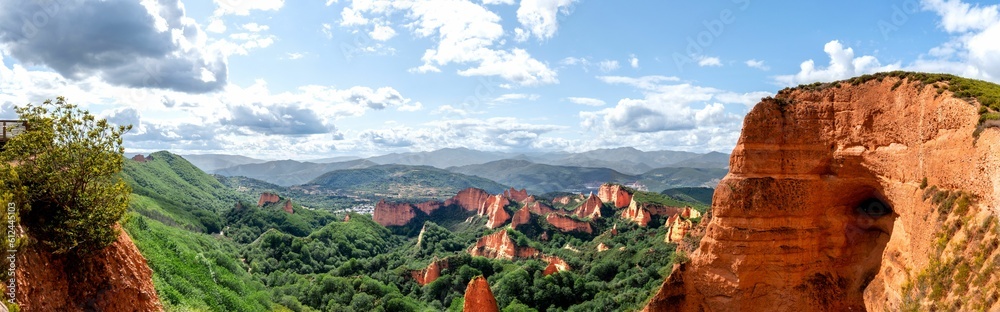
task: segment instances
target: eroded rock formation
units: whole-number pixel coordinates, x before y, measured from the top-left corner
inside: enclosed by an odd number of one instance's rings
[[[528,201],[529,195],[525,189],[521,189],[520,191],[516,190],[513,187],[503,192],[503,196],[512,200],[519,203],[524,203]]]
[[[644,208],[640,207],[635,201],[630,199],[630,203],[626,209],[622,211],[621,218],[625,220],[633,222],[645,227],[651,219],[651,213]]]
[[[163,311],[152,282],[152,272],[147,263],[128,235],[119,227],[120,234],[117,240],[107,247],[98,251],[84,259],[72,259],[64,255],[55,255],[34,244],[22,247],[17,253],[17,264],[15,272],[17,302],[20,306],[21,311],[29,312],[34,311]],[[4,281],[4,290],[8,281]]]
[[[593,228],[589,222],[579,221],[564,215],[552,213],[547,215],[545,221],[552,225],[562,232],[580,232],[590,234],[593,232]]]
[[[468,312],[498,312],[499,310],[496,300],[491,291],[487,280],[482,276],[478,276],[470,280],[464,295],[464,300],[463,311]]]
[[[448,267],[448,263],[447,259],[443,259],[439,260],[437,258],[433,258],[426,268],[421,270],[411,271],[411,276],[419,285],[423,286],[435,281],[440,277],[442,270]]]
[[[668,230],[663,241],[670,243],[677,243],[681,242],[686,234],[690,231],[693,226],[693,222],[685,218],[678,214],[670,217],[666,222],[665,226]]]
[[[260,195],[260,197],[258,203],[258,207],[262,207],[267,204],[276,203],[280,201],[280,197],[276,194],[274,194],[269,192],[265,192]]]
[[[141,154],[137,154],[131,158],[132,160],[138,162],[143,163],[147,162],[147,158],[143,155]]]
[[[601,210],[603,204],[599,198],[593,194],[590,194],[584,203],[574,211],[575,215],[581,218],[594,219],[602,217]]]
[[[286,213],[293,214],[294,214],[294,212],[292,204],[292,200],[288,199],[290,200],[286,200],[284,206],[283,204],[283,209]]]
[[[966,263],[967,254],[941,251],[939,237],[947,238],[943,246],[958,246],[961,250],[980,241],[948,237],[948,225],[963,217],[924,197],[926,184],[972,194],[977,199],[964,217],[975,220],[965,226],[994,227],[986,218],[999,215],[1000,205],[1000,130],[989,127],[974,137],[979,119],[979,106],[953,96],[946,83],[925,84],[918,79],[889,77],[853,83],[786,90],[756,105],[746,117],[741,137],[731,156],[731,170],[715,190],[712,217],[700,246],[685,264],[677,266],[645,309],[651,311],[896,311],[906,306],[918,310],[1000,310],[996,295],[997,275],[973,265],[971,271],[984,278],[983,283],[957,282],[969,288],[960,292],[944,286],[935,300],[926,300],[931,287],[919,289],[918,276],[936,267],[935,261]],[[996,258],[995,248],[983,247],[977,251],[988,258]],[[957,275],[930,278],[950,285]],[[996,240],[991,233],[982,240]],[[931,306],[944,303],[943,309]]]
[[[624,208],[629,206],[630,202],[632,202],[632,194],[628,192],[625,188],[618,184],[604,184],[600,186],[598,194],[599,199],[603,202],[609,202],[613,204],[615,208]]]
[[[528,207],[523,207],[516,212],[512,218],[511,227],[515,229],[522,225],[528,224],[531,219],[531,213]]]
[[[537,249],[526,246],[517,246],[515,242],[511,239],[506,229],[480,238],[468,251],[471,256],[479,256],[496,259],[512,260],[517,259],[533,259],[542,255]]]
[[[416,215],[416,207],[408,203],[390,203],[382,199],[377,203],[373,212],[373,220],[378,223],[384,226],[402,226],[408,224]]]
[[[542,275],[546,276],[557,273],[557,272],[568,271],[572,268],[562,259],[558,257],[552,256],[543,256],[542,260],[547,262],[548,264],[544,270]]]
[[[511,218],[510,214],[506,211],[505,207],[510,204],[508,198],[502,195],[495,195],[488,198],[485,207],[477,213],[480,215],[489,217],[486,226],[487,227],[493,229],[504,225]]]

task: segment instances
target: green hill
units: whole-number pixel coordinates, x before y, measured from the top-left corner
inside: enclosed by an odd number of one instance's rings
[[[673,188],[662,191],[661,194],[666,195],[679,200],[697,202],[703,204],[710,205],[714,194],[714,189],[705,187],[684,187],[680,188]]]
[[[480,188],[492,193],[499,193],[509,187],[490,180],[478,177],[460,174],[428,166],[384,165],[380,165],[362,169],[353,169],[332,171],[322,175],[307,184],[300,186],[307,189],[316,189],[335,192],[355,193],[360,195],[408,198],[423,198],[427,197],[438,198],[448,197],[464,189],[471,187]]]

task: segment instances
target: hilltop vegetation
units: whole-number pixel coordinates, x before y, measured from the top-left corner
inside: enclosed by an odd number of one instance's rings
[[[483,178],[459,174],[428,166],[380,165],[362,169],[353,169],[332,171],[318,177],[309,183],[301,186],[302,189],[330,192],[336,194],[351,193],[379,197],[422,198],[436,198],[450,196],[463,189],[471,187],[483,189],[495,193],[501,192],[509,187]]]

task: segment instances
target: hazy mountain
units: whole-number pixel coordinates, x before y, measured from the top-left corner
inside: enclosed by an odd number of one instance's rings
[[[189,162],[203,171],[208,172],[224,168],[241,165],[250,164],[263,163],[267,161],[243,156],[235,155],[213,154],[203,154],[201,155],[179,155]]]
[[[709,152],[711,153],[704,154],[672,164],[671,167],[680,167],[703,168],[728,168],[730,158],[730,154],[715,152]]]
[[[362,157],[352,156],[335,156],[337,157],[322,158],[318,159],[306,160],[306,162],[319,163],[325,163],[344,162],[354,160],[362,159]]]
[[[639,175],[625,174],[612,169],[574,166],[563,166],[535,163],[524,160],[506,159],[483,164],[449,167],[449,171],[482,177],[508,185],[514,185],[525,188],[536,194],[559,191],[576,192],[588,192],[603,182],[633,183],[638,182],[652,191],[656,192],[673,187],[696,186],[714,186],[727,173],[727,169],[677,168],[670,167],[655,169]]]
[[[271,161],[262,163],[242,165],[216,170],[211,173],[227,176],[243,176],[252,178],[283,186],[288,186],[302,184],[310,181],[325,173],[336,170],[349,169],[357,169],[370,167],[378,164],[362,159],[342,162],[326,163],[303,162],[292,160]]]
[[[303,185],[295,187],[310,191],[326,191],[339,193],[350,192],[355,194],[372,195],[383,197],[415,198],[420,197],[445,197],[453,195],[462,190],[471,187],[483,189],[491,193],[499,193],[509,187],[481,177],[462,174],[428,166],[388,165],[377,165],[366,168],[338,170],[326,173]]]
[[[696,202],[708,205],[711,205],[715,189],[706,187],[682,187],[680,188],[673,188],[662,191],[661,194],[666,195],[679,200]]]
[[[378,164],[422,165],[440,168],[445,168],[453,166],[458,166],[483,163],[508,158],[515,156],[514,154],[499,152],[490,152],[467,149],[468,148],[446,148],[428,152],[396,153],[373,157],[367,159]]]

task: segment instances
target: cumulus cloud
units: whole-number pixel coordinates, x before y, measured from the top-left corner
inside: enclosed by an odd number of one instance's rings
[[[568,97],[567,100],[575,104],[591,106],[603,106],[607,103],[604,101],[599,99],[583,97]]]
[[[882,66],[875,56],[867,55],[855,57],[855,54],[852,48],[844,47],[837,39],[829,42],[824,46],[824,50],[830,58],[829,65],[825,68],[817,68],[814,61],[810,59],[801,64],[799,73],[792,75],[782,75],[775,78],[778,83],[787,86],[817,82],[822,81],[833,81],[876,72],[898,70],[901,66],[897,63]]]
[[[923,9],[932,11],[941,17],[940,26],[953,36],[951,40],[928,52],[935,58],[918,60],[912,67],[916,70],[937,70],[996,82],[1000,82],[1000,39],[1000,6],[996,5],[983,6],[973,5],[957,0],[925,0],[921,2]]]
[[[543,40],[552,38],[555,34],[558,28],[557,18],[558,14],[570,15],[570,6],[577,0],[521,0],[520,6],[517,11],[517,18],[521,25],[538,39]]]
[[[770,67],[766,65],[764,61],[761,60],[751,59],[745,62],[745,63],[748,67],[755,68],[765,71],[769,71]]]
[[[639,66],[639,59],[633,54],[631,54],[629,60],[630,66],[633,68],[638,68]]]
[[[493,102],[497,103],[500,102],[511,102],[525,100],[534,101],[540,98],[539,94],[510,93],[509,93],[508,94],[504,94],[494,99]]]
[[[717,57],[699,56],[697,62],[699,66],[704,67],[710,66],[715,67],[721,67],[722,65],[721,60]]]
[[[325,133],[332,131],[332,126],[326,125],[315,111],[293,104],[263,105],[259,103],[255,103],[248,105],[230,105],[230,112],[231,116],[220,120],[220,124],[224,125],[240,127],[262,134],[297,135]]]
[[[466,118],[440,121],[415,127],[407,126],[392,126],[381,129],[374,129],[362,131],[357,137],[359,146],[372,150],[390,150],[401,147],[415,147],[422,150],[452,147],[465,147],[480,150],[515,150],[545,148],[550,148],[556,145],[562,146],[559,139],[544,137],[548,133],[565,128],[553,125],[524,123],[515,118],[501,117],[482,119]]]
[[[612,71],[616,70],[620,67],[618,61],[612,60],[606,60],[602,61],[598,64],[601,71],[606,73]]]
[[[43,9],[39,2],[26,0],[0,0],[0,30],[0,43],[5,45],[12,56],[25,63],[47,66],[67,78],[79,80],[95,75],[112,84],[140,88],[149,87],[196,93],[217,91],[227,83],[227,65],[223,56],[200,49],[205,40],[205,34],[193,20],[186,17],[183,7],[177,0],[143,4],[124,1],[80,1],[47,3]],[[44,18],[36,18],[40,13]],[[57,18],[49,14],[58,14]]]
[[[379,41],[386,41],[390,39],[396,35],[395,30],[391,27],[387,25],[375,25],[373,30],[369,34],[372,39]]]
[[[244,16],[249,15],[251,11],[255,10],[268,11],[275,11],[283,7],[284,0],[214,0],[214,3],[218,6],[214,14],[217,15],[227,15],[231,14]]]
[[[546,64],[532,57],[526,50],[518,48],[501,49],[497,47],[504,33],[499,16],[481,5],[467,0],[429,0],[425,1],[356,1],[341,11],[341,25],[347,27],[370,25],[373,20],[386,21],[394,13],[401,12],[413,21],[405,25],[419,38],[436,37],[436,46],[426,50],[421,58],[423,63],[410,70],[416,73],[439,72],[441,67],[453,64],[464,64],[472,66],[456,72],[463,76],[498,76],[522,86],[533,86],[558,83],[557,74]]]

